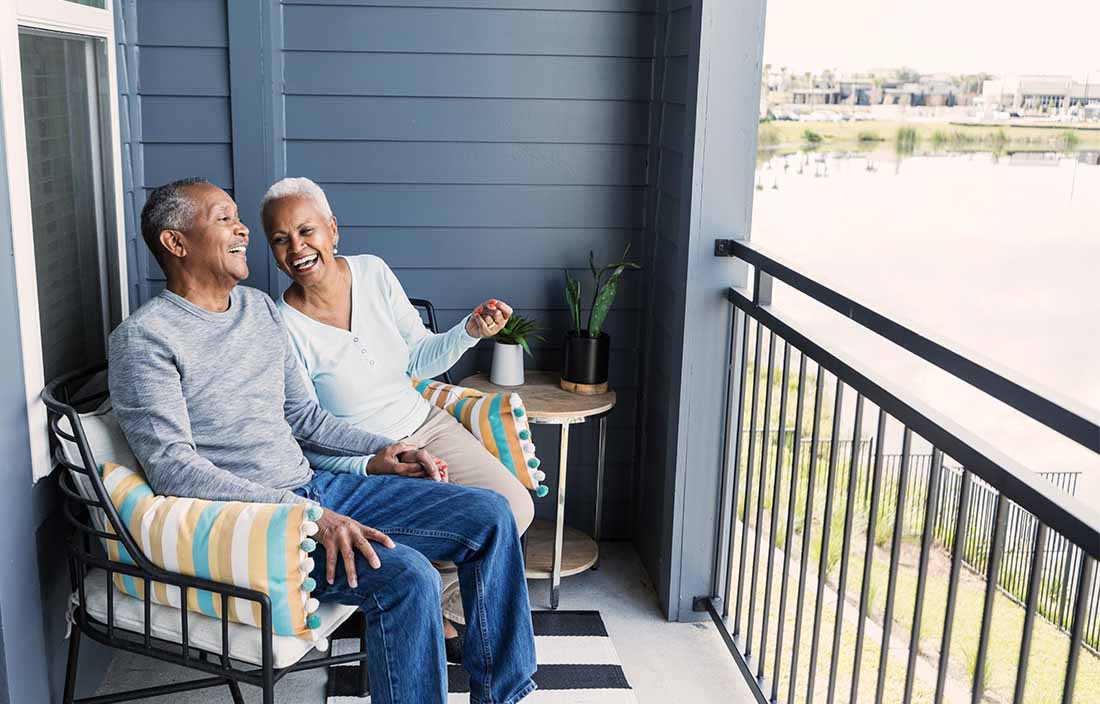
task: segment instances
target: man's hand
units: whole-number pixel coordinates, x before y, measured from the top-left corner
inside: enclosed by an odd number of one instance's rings
[[[501,300],[491,299],[478,306],[469,317],[466,324],[466,333],[472,337],[482,339],[492,337],[502,329],[513,313],[513,309]]]
[[[355,564],[355,551],[361,552],[373,569],[379,569],[381,562],[370,542],[376,542],[387,548],[394,548],[394,543],[391,538],[376,529],[365,526],[348,517],[326,509],[321,518],[317,521],[318,531],[313,538],[325,546],[326,553],[326,578],[329,584],[333,584],[335,580],[336,565],[338,556],[343,559],[349,587],[357,588],[357,574]]]
[[[397,443],[387,447],[372,457],[367,466],[367,474],[390,474],[412,478],[428,478],[434,481],[447,482],[446,474],[447,464],[424,450],[407,443]]]

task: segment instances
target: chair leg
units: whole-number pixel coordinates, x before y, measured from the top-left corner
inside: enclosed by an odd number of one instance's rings
[[[228,686],[230,690],[233,704],[246,704],[239,685],[236,681],[229,681]]]
[[[366,697],[370,695],[369,678],[369,672],[367,660],[365,658],[359,661],[357,689],[357,695],[360,697]],[[360,637],[360,652],[366,653],[367,649],[367,639],[365,619],[364,617],[364,627]]]
[[[66,672],[63,699],[64,704],[72,704],[75,694],[75,687],[78,668],[79,643],[81,635],[79,628],[74,624],[71,629]]]

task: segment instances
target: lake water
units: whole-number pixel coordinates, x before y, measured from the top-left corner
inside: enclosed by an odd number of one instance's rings
[[[1014,379],[1033,382],[1100,417],[1100,168],[1090,156],[966,153],[900,157],[891,151],[869,153],[801,153],[762,158],[758,165],[751,241],[880,312],[906,320],[939,338],[1013,371]],[[877,370],[1034,471],[1082,471],[1077,494],[1087,505],[1100,506],[1100,458],[872,335],[850,330],[839,335],[839,317],[793,292],[779,288],[773,300],[777,309],[826,339],[838,342]]]

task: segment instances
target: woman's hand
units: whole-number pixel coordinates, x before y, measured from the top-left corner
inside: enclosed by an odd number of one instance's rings
[[[315,535],[315,540],[325,546],[326,555],[326,579],[329,584],[334,584],[337,559],[342,557],[348,583],[351,588],[357,588],[357,573],[355,565],[355,552],[362,554],[372,568],[377,570],[380,566],[380,560],[371,544],[371,540],[387,548],[394,548],[393,540],[380,531],[363,525],[353,519],[330,510],[325,510],[317,523],[318,531]]]
[[[447,466],[445,462],[433,456],[424,450],[407,443],[397,443],[387,447],[372,457],[367,466],[367,474],[389,474],[413,478],[427,478],[437,481],[447,482],[446,473]]]
[[[513,313],[513,309],[502,301],[495,299],[490,299],[477,307],[467,320],[466,331],[473,338],[490,338],[499,332]]]

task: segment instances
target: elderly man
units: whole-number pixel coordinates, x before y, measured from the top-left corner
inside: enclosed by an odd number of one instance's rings
[[[318,503],[326,509],[319,524],[315,598],[359,606],[367,616],[372,699],[377,704],[446,702],[447,694],[438,575],[429,560],[452,561],[457,566],[468,624],[464,664],[471,677],[471,703],[516,703],[534,689],[534,643],[518,533],[506,499],[493,492],[448,484],[427,452],[361,431],[331,416],[318,406],[289,346],[286,330],[272,301],[264,293],[236,284],[247,276],[248,228],[239,220],[236,205],[224,191],[201,179],[185,179],[155,189],[146,203],[141,216],[142,236],[167,277],[166,290],[143,305],[111,334],[109,383],[115,414],[150,483],[157,493],[221,500]],[[366,476],[311,470],[301,447],[331,455],[371,455]]]

